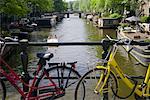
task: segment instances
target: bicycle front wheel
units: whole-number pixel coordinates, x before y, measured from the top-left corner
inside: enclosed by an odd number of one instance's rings
[[[67,100],[73,100],[75,88],[78,82],[78,79],[81,77],[79,73],[75,70],[69,67],[57,66],[58,67],[53,67],[49,69],[47,69],[47,73],[48,73],[52,80],[57,86],[58,88],[62,88],[65,92],[65,96],[63,98]],[[49,81],[51,80],[46,79],[47,76],[46,75],[44,76],[37,81],[36,86],[40,87],[44,84],[45,85],[53,82]],[[40,89],[37,90],[37,95],[39,95],[40,91],[39,93]],[[84,85],[81,86],[84,87]],[[50,88],[52,88],[51,86]]]
[[[4,82],[0,79],[0,96],[1,100],[5,100],[6,96],[6,90]]]
[[[118,87],[117,80],[112,72],[111,72],[106,84],[107,84],[107,88],[106,85],[103,89],[102,93],[99,93],[99,89],[100,89],[102,84],[103,84],[104,79],[101,79],[101,82],[98,86],[99,81],[101,76],[105,74],[103,73],[107,70],[105,69],[100,68],[96,68],[94,69],[93,69],[89,71],[85,74],[84,75],[80,80],[77,85],[75,92],[75,100],[111,100],[115,99],[115,97],[112,91],[112,88],[117,94],[118,89],[117,91]],[[83,92],[82,86],[83,82],[85,86],[85,92]],[[97,85],[97,89],[96,88]],[[97,92],[95,91],[97,90]]]

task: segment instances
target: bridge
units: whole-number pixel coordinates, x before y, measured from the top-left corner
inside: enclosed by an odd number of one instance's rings
[[[70,14],[72,14],[77,13],[79,16],[80,19],[82,17],[82,13],[84,12],[80,11],[66,11],[63,13],[67,15],[67,18],[70,18]]]

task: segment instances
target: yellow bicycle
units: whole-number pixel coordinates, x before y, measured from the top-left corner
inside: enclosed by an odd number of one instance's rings
[[[77,85],[75,92],[75,100],[111,100],[126,99],[132,95],[133,94],[135,94],[135,99],[140,100],[150,100],[150,63],[147,69],[147,71],[144,77],[143,83],[138,84],[138,81],[137,81],[131,77],[123,73],[123,72],[115,60],[115,58],[114,58],[118,49],[118,45],[126,45],[130,43],[130,45],[138,45],[143,46],[150,45],[150,42],[143,42],[131,41],[123,39],[118,40],[112,39],[104,39],[102,42],[102,46],[104,51],[102,55],[103,62],[102,66],[96,66],[96,68],[90,70],[82,76]],[[119,92],[118,92],[120,88],[119,87],[119,81],[123,81],[125,84],[127,86],[132,90],[127,93],[130,93],[126,96],[120,96]],[[82,85],[84,82],[85,88],[83,89]],[[85,92],[83,91],[84,89],[85,91]]]

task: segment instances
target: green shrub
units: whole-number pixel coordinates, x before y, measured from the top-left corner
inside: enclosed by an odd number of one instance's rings
[[[114,13],[108,16],[111,18],[118,18],[119,19],[123,17],[121,15],[117,13]]]
[[[141,22],[146,23],[150,22],[150,17],[148,16],[142,16],[140,19]]]
[[[124,27],[128,27],[129,25],[129,23],[120,23],[120,26]]]
[[[108,17],[109,16],[109,12],[104,12],[103,14],[102,12],[102,17]]]
[[[150,39],[146,39],[146,40],[143,41],[145,42],[150,42]]]

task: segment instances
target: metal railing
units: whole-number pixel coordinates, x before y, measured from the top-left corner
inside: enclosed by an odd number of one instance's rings
[[[40,42],[5,42],[5,43],[7,46],[12,45],[17,45],[15,46],[19,45],[18,46],[21,44],[26,44],[28,46],[87,46],[102,45],[104,42],[102,41],[98,41],[100,42],[62,42],[54,43]],[[124,42],[118,42],[117,45],[136,45],[143,46],[150,45],[150,42],[145,42],[141,41],[143,42],[139,41],[131,41],[130,44],[128,44]],[[115,44],[113,43],[115,42],[111,42],[108,40],[109,41],[104,41],[106,42],[110,42],[110,46],[111,45]]]

